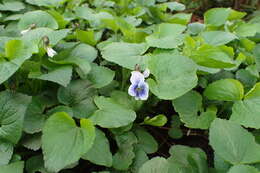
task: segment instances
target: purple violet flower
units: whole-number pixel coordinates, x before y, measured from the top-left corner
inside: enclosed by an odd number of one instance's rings
[[[131,84],[128,90],[128,94],[134,97],[135,97],[136,100],[147,100],[149,95],[149,87],[147,83],[145,82],[145,78],[149,76],[149,70],[145,70],[144,74],[138,71],[135,71],[131,72],[131,76],[130,80]]]

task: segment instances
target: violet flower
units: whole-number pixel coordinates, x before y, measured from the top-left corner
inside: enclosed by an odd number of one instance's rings
[[[147,100],[149,95],[149,87],[147,83],[145,82],[145,78],[147,78],[149,76],[150,72],[148,69],[143,72],[145,73],[138,72],[140,71],[135,71],[131,72],[131,76],[130,80],[131,84],[128,90],[128,94],[134,97],[135,97],[136,100]]]

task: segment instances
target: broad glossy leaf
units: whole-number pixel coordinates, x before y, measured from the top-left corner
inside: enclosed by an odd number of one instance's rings
[[[210,144],[213,148],[217,155],[218,155],[223,159],[228,162],[234,164],[240,164],[255,163],[260,161],[260,145],[255,142],[255,139],[253,135],[239,125],[230,121],[225,120],[221,119],[215,119],[211,124],[209,136]]]
[[[82,155],[86,153],[90,149],[94,142],[95,136],[95,128],[90,120],[86,119],[80,119],[80,127],[78,127],[73,119],[67,114],[63,112],[61,112],[53,115],[48,119],[44,127],[43,131],[42,142],[42,146],[44,157],[45,165],[48,170],[52,171],[57,172],[65,167],[78,161]]]
[[[195,63],[186,57],[175,54],[164,53],[160,54],[154,54],[149,62],[149,68],[153,76],[154,74],[155,80],[149,78],[148,81],[149,85],[153,94],[155,94],[158,98],[168,100],[174,99],[181,96],[193,88],[197,85],[197,78],[196,71],[197,69]]]
[[[70,83],[72,75],[72,66],[66,65],[68,66],[60,66],[51,70],[46,73],[36,72],[32,72],[29,74],[29,78],[36,79],[44,80],[53,82],[61,85],[65,87]]]
[[[170,167],[170,163],[164,158],[162,157],[155,157],[150,160],[149,160],[142,165],[138,172],[139,173],[153,173],[151,172],[158,173],[168,173]]]
[[[109,142],[104,133],[100,130],[96,128],[96,135],[95,140],[92,147],[91,148],[87,153],[82,156],[83,159],[88,160],[93,163],[99,165],[110,167],[112,166],[112,154],[110,150],[110,147]]]
[[[169,169],[169,173],[177,172],[188,173],[204,173],[208,172],[207,157],[205,153],[199,148],[193,148],[185,146],[179,145],[175,145],[170,148],[170,152],[171,156],[167,159],[169,163],[170,167]]]
[[[252,166],[244,165],[236,165],[232,167],[231,167],[229,171],[226,173],[259,173],[259,170]]]
[[[22,134],[22,130],[24,118],[25,113],[28,105],[31,101],[31,97],[18,93],[13,93],[7,90],[0,93],[0,103],[1,107],[0,112],[0,138],[1,140],[5,140],[14,144],[16,144],[19,140]]]
[[[235,39],[237,39],[236,35],[233,34],[229,32],[221,31],[206,31],[208,32],[203,32],[202,35],[203,39],[207,42],[205,43],[216,46],[223,45],[228,43],[234,40]]]
[[[209,10],[205,13],[204,14],[204,19],[206,24],[215,26],[219,26],[223,25],[227,21],[230,14],[231,9],[229,8],[213,8]]]
[[[22,29],[27,29],[33,24],[35,24],[37,28],[38,27],[45,27],[53,29],[58,29],[58,24],[57,22],[51,15],[44,11],[38,10],[36,11],[31,11],[24,14],[21,18],[18,24],[19,29],[24,30]]]
[[[156,26],[156,28],[153,34],[147,37],[146,36],[146,41],[149,46],[151,47],[164,48],[169,49],[176,48],[183,43],[184,36],[185,35],[181,34],[186,28],[187,27],[183,25],[175,24],[164,23]]]
[[[3,140],[0,140],[0,157],[1,155],[0,160],[0,166],[3,165],[4,165],[8,164],[11,159],[11,158],[13,154],[13,144],[10,143]]]
[[[232,114],[230,118],[230,120],[238,123],[246,127],[256,128],[259,129],[260,127],[260,116],[259,118],[260,112],[260,108],[259,110],[260,104],[260,83],[258,83],[245,95],[244,100],[239,101],[235,102],[235,103],[232,108]]]
[[[96,124],[104,128],[116,128],[128,125],[129,124],[135,120],[136,116],[135,112],[132,110],[120,104],[115,102],[113,99],[101,96],[99,97],[95,97],[94,99],[95,103],[99,109],[94,114],[90,119]]]
[[[208,99],[212,100],[229,101],[233,101],[240,100],[243,98],[244,94],[244,90],[243,86],[238,80],[232,79],[220,79],[222,80],[218,80],[208,85],[204,92],[204,94]]]
[[[178,112],[181,121],[185,123],[185,126],[192,128],[208,129],[211,123],[216,117],[216,112],[215,110],[207,109],[206,111],[202,111],[202,97],[198,92],[194,91],[190,91],[184,95],[172,101],[175,111]],[[199,116],[198,115],[199,110],[201,112]]]
[[[196,22],[194,23],[192,23],[188,24],[188,30],[191,34],[195,35],[201,33],[205,28],[205,24],[200,23]]]
[[[3,173],[23,173],[24,166],[24,162],[23,161],[19,161],[17,162],[11,163],[7,165],[0,166],[0,172]]]
[[[149,56],[147,55],[143,55],[147,50],[149,48],[146,44],[142,43],[138,44],[134,43],[116,42],[112,42],[114,43],[110,43],[101,49],[101,51],[102,57],[108,61],[113,62],[125,68],[129,69],[134,70],[136,64],[138,64],[143,67],[145,67],[147,63]]]

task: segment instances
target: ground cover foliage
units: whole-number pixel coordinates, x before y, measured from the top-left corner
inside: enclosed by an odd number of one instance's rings
[[[82,172],[99,173],[260,173],[260,167],[260,35],[260,13],[254,9],[244,11],[221,7],[206,9],[202,16],[195,16],[180,2],[160,0],[9,0],[2,0],[0,6],[0,173],[53,173],[57,172],[66,173]],[[189,6],[196,7],[200,2],[182,1]]]

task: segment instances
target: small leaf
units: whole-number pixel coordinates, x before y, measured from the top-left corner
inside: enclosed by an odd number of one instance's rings
[[[244,94],[244,90],[243,86],[238,80],[232,79],[220,79],[222,80],[218,80],[208,85],[204,92],[204,95],[211,100],[229,101],[233,101],[240,100],[243,98]]]
[[[159,115],[158,115],[154,117],[150,118],[151,117],[146,117],[144,120],[143,124],[154,126],[159,126],[157,127],[164,126],[167,122],[167,117],[165,115],[161,114]]]

